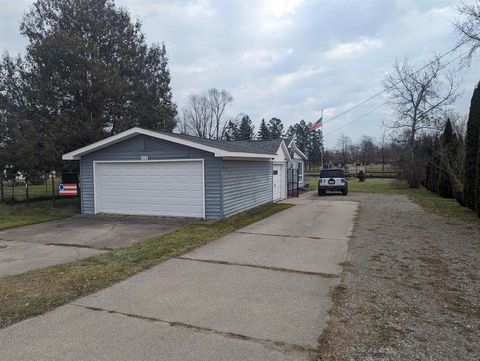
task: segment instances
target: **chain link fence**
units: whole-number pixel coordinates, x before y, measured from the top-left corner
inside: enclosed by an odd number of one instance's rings
[[[74,179],[78,179],[77,173],[69,173],[55,172],[47,173],[43,172],[17,173],[6,173],[0,174],[0,203],[6,204],[27,203],[38,201],[52,200],[55,206],[55,200],[69,198],[79,198],[79,191],[74,195],[65,196],[60,190],[60,186],[65,181],[61,178]]]

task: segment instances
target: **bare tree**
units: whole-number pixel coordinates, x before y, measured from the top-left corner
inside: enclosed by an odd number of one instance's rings
[[[228,105],[229,105],[233,102],[233,98],[229,92],[225,90],[219,90],[215,88],[208,89],[208,97],[211,108],[214,124],[215,122],[216,139],[220,139],[224,138],[225,131],[228,125],[228,120],[225,115],[225,111]]]
[[[390,127],[400,133],[408,148],[409,158],[408,180],[411,187],[418,187],[418,180],[415,164],[416,158],[415,150],[417,137],[421,132],[426,132],[433,129],[438,129],[438,116],[446,107],[454,102],[458,88],[458,82],[456,82],[452,73],[441,74],[441,70],[446,66],[436,57],[418,71],[406,60],[400,63],[395,63],[393,72],[387,75],[384,80],[384,87],[389,96],[388,101],[397,115],[396,119],[391,122]]]
[[[480,49],[480,1],[477,0],[470,4],[465,4],[463,1],[458,8],[459,13],[462,15],[463,19],[454,23],[457,33],[459,36],[459,46],[465,44],[470,47],[467,56],[467,61],[471,60],[476,51]]]
[[[182,109],[182,114],[178,124],[177,128],[181,133],[193,135],[198,137],[214,139],[222,139],[224,138],[229,119],[225,113],[227,106],[233,101],[233,97],[225,90],[220,91],[213,88],[202,94],[189,94]]]
[[[214,138],[214,131],[213,116],[208,98],[205,95],[191,94],[188,95],[184,106],[182,109],[182,116],[180,128],[184,130],[188,134],[203,138]]]
[[[337,141],[337,145],[341,154],[342,157],[342,161],[344,169],[346,169],[346,166],[348,161],[348,157],[350,149],[352,142],[351,138],[347,136],[342,132],[338,140]]]
[[[184,109],[182,109],[180,115],[178,116],[177,117],[176,123],[177,125],[175,129],[179,134],[183,134],[186,135],[190,133],[190,129],[188,123],[184,121],[185,118],[184,113]]]
[[[382,166],[382,171],[385,171],[385,163],[386,155],[385,157],[386,149],[386,129],[385,120],[383,120],[382,123],[382,127],[383,131],[380,140],[380,151]]]
[[[372,136],[363,135],[360,139],[359,144],[361,161],[363,165],[367,165],[372,163],[375,161],[377,148],[374,140]]]

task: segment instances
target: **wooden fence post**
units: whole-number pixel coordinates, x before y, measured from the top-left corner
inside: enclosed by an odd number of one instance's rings
[[[3,177],[0,177],[0,197],[1,203],[4,203],[4,188]]]

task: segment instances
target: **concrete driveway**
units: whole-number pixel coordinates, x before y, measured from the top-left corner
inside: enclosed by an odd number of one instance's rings
[[[174,258],[107,289],[59,308],[45,315],[22,322],[0,331],[0,359],[19,360],[31,359],[42,360],[58,359],[67,360],[213,360],[308,360],[318,347],[318,339],[326,325],[331,304],[329,290],[339,282],[340,263],[344,261],[358,203],[346,201],[330,201],[308,195],[295,200],[296,206],[251,225],[178,258]]]
[[[95,216],[85,215],[79,215],[65,219],[37,224],[12,229],[0,232],[0,276],[22,273],[34,269],[76,260],[103,253],[107,251],[127,245],[174,230],[187,220],[152,217],[136,217],[99,215]]]

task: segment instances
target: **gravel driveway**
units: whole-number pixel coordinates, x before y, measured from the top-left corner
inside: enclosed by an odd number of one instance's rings
[[[480,229],[473,225],[427,213],[403,196],[368,194],[353,194],[347,199],[360,202],[360,210],[355,228],[349,245],[348,260],[345,265],[342,282],[333,293],[335,305],[332,309],[328,329],[321,335],[320,360],[480,360]],[[328,199],[346,199],[334,196]]]

